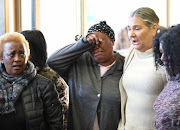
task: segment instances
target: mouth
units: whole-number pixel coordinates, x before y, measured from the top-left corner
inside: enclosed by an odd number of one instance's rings
[[[133,45],[138,45],[140,43],[136,40],[131,40]]]
[[[17,70],[21,69],[22,65],[13,65],[12,67]]]
[[[98,51],[94,53],[94,55],[95,57],[100,55],[104,52],[102,51]]]

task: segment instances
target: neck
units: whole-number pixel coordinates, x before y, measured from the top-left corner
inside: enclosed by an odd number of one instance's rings
[[[108,66],[112,64],[116,59],[116,54],[113,54],[111,58],[107,61],[102,63],[98,63],[103,66]]]

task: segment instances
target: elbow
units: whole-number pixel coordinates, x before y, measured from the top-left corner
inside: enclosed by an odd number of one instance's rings
[[[46,61],[46,63],[51,69],[53,66],[53,64],[51,63],[53,63],[51,59],[48,58]]]

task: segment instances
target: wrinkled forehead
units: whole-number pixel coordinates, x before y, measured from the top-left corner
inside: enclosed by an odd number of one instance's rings
[[[5,50],[20,50],[27,51],[27,50],[24,43],[22,42],[16,42],[12,41],[14,42],[8,42],[4,43],[3,48]]]
[[[127,27],[140,26],[145,26],[144,22],[140,19],[136,17],[132,17],[128,19],[128,23]]]

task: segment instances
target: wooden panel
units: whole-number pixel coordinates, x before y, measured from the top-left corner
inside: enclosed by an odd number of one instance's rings
[[[40,30],[40,0],[34,0],[34,20],[35,24],[34,22],[35,26],[35,30],[36,29]]]
[[[3,7],[4,11],[4,33],[10,32],[9,31],[9,0],[5,0],[3,1],[4,5],[4,9]]]
[[[21,18],[21,0],[15,0],[14,3],[14,31],[18,31],[16,32],[21,31],[22,27],[20,26],[22,25]]]

